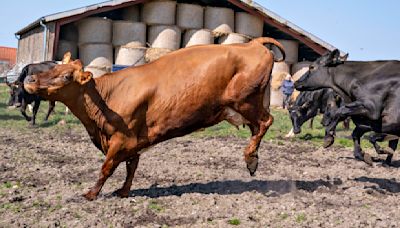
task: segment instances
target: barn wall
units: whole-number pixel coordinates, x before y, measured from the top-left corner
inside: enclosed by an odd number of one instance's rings
[[[43,39],[44,31],[43,27],[39,26],[26,33],[21,35],[18,44],[18,55],[17,59],[19,64],[26,64],[43,61]],[[55,23],[47,23],[48,30],[47,37],[47,56],[46,60],[51,60],[53,55],[53,50],[55,34]]]

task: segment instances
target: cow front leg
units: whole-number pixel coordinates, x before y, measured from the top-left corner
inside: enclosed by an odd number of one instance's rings
[[[34,103],[33,109],[32,113],[33,113],[31,125],[35,125],[36,117],[40,104],[40,100],[36,100]]]
[[[126,161],[126,166],[127,174],[126,179],[122,187],[113,193],[116,195],[122,198],[125,198],[129,196],[130,189],[132,184],[132,181],[134,177],[135,172],[138,166],[140,155],[136,155],[135,157],[131,159]]]
[[[106,181],[113,173],[118,166],[121,161],[119,157],[118,159],[119,146],[113,145],[115,146],[110,146],[109,150],[107,152],[106,158],[102,166],[101,172],[98,180],[94,186],[85,194],[83,196],[88,200],[92,200],[96,199],[103,186]]]
[[[251,176],[254,176],[258,166],[258,156],[257,151],[261,141],[263,137],[273,122],[273,118],[270,114],[267,121],[259,121],[259,126],[256,126],[250,125],[250,128],[252,132],[252,135],[251,140],[244,153],[245,161],[247,165],[247,169],[249,170]]]
[[[20,109],[21,114],[23,115],[26,120],[26,121],[30,122],[32,119],[31,117],[26,114],[26,109],[28,104],[27,103],[24,99],[22,99]]]
[[[389,147],[392,149],[393,153],[388,155],[385,161],[386,164],[389,165],[391,164],[394,153],[397,148],[399,139],[394,139],[396,140],[390,140],[389,143]]]
[[[46,115],[45,120],[47,122],[50,115],[53,111],[55,107],[55,102],[53,101],[49,101],[49,106],[48,111]]]

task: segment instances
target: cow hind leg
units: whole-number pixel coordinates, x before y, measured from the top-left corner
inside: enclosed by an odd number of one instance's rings
[[[40,104],[40,100],[36,100],[34,103],[33,109],[32,114],[33,112],[32,120],[31,124],[34,125],[36,124],[36,117]]]
[[[118,196],[122,198],[125,198],[129,196],[130,189],[132,184],[132,181],[134,177],[135,172],[138,166],[139,160],[140,155],[138,155],[133,158],[126,161],[126,166],[127,174],[126,179],[122,187],[123,188],[121,188],[114,192],[114,195]]]
[[[356,159],[361,160],[365,162],[370,165],[372,165],[373,164],[371,156],[363,152],[360,144],[360,140],[363,135],[371,129],[369,129],[364,127],[356,126],[356,127],[353,132],[352,135],[354,146],[354,151],[353,149],[354,156]]]
[[[258,148],[263,137],[273,122],[273,116],[269,114],[266,120],[259,120],[258,125],[250,124],[249,126],[251,130],[252,134],[252,136],[249,144],[246,148],[244,154],[245,161],[247,165],[247,169],[249,170],[251,176],[255,176],[254,175],[258,167]]]
[[[21,114],[25,117],[26,121],[30,122],[32,119],[31,117],[26,114],[26,109],[28,104],[27,103],[24,99],[22,99],[20,109]]]

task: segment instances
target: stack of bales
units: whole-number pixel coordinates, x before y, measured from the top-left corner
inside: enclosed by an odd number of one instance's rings
[[[277,41],[283,45],[285,51],[286,57],[284,62],[275,62],[272,72],[272,83],[275,84],[271,86],[271,90],[270,95],[271,100],[270,102],[271,106],[275,106],[279,107],[282,106],[283,100],[283,94],[281,90],[281,86],[283,81],[287,75],[293,76],[294,72],[292,70],[293,66],[298,63],[298,53],[299,45],[297,41],[291,40],[286,40],[278,39]],[[278,48],[272,45],[272,50],[277,59],[281,57],[281,53]]]
[[[94,77],[98,77],[111,71],[112,66],[113,62],[113,47],[111,42],[112,40],[112,21],[108,19],[97,17],[91,17],[84,19],[78,23],[79,39],[79,52],[80,58],[85,67],[85,70],[93,73]]]
[[[78,40],[78,33],[77,29],[75,25],[73,23],[62,26],[60,30],[60,39],[58,42],[58,44],[55,58],[59,61],[63,59],[63,55],[67,52],[71,52],[71,57],[74,59],[78,58],[78,44],[77,46]]]

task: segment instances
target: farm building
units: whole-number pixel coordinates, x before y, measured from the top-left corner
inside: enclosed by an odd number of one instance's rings
[[[0,75],[1,75],[7,71],[13,66],[15,65],[16,61],[16,56],[17,50],[16,48],[4,47],[0,47]]]
[[[19,40],[17,60],[20,65],[47,60],[60,60],[66,51],[70,51],[74,58],[81,59],[87,70],[98,76],[108,72],[116,65],[139,65],[154,60],[167,53],[177,49],[199,44],[227,44],[248,42],[251,38],[263,36],[273,37],[283,44],[287,55],[286,62],[275,64],[274,73],[286,73],[298,77],[307,64],[334,47],[261,6],[253,1],[245,0],[196,0],[192,1],[184,0],[170,1],[162,0],[114,0],[81,8],[45,16],[35,21],[16,33]],[[280,97],[275,101],[280,104]],[[278,92],[271,95],[279,96]]]

